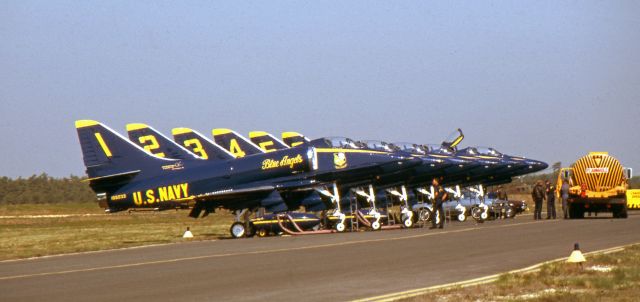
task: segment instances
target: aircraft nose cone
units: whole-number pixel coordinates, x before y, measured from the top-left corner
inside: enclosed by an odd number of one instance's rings
[[[535,172],[543,170],[547,168],[548,168],[548,164],[544,162],[535,160],[528,160],[529,168]]]

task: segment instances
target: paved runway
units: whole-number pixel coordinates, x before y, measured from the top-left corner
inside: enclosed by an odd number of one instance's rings
[[[528,266],[536,263],[569,255],[574,243],[579,241],[584,252],[632,243],[640,242],[640,215],[633,215],[628,219],[601,219],[533,221],[529,215],[503,221],[451,223],[443,230],[416,229],[291,237],[260,238],[195,242],[25,260],[0,262],[0,301],[67,301],[71,300],[94,301],[201,301],[206,300],[227,301],[304,300],[311,301],[356,299],[399,291],[470,279]]]

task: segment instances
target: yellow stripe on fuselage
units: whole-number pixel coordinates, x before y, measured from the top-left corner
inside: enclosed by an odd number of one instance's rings
[[[350,149],[336,148],[316,148],[316,152],[321,153],[335,153],[339,152],[346,153],[361,153],[380,154],[391,154],[388,152],[377,151],[369,150]]]

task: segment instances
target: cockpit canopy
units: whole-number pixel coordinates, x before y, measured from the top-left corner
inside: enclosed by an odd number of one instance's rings
[[[492,156],[499,157],[504,155],[495,149],[490,147],[476,147],[477,152],[479,152],[479,154],[487,156]]]
[[[359,143],[365,148],[371,150],[375,150],[387,152],[393,152],[398,150],[398,148],[393,145],[383,141],[375,140],[363,140],[365,141],[361,141],[357,142]]]
[[[391,144],[392,147],[397,150],[408,152],[414,154],[419,154],[423,155],[427,153],[429,151],[425,146],[413,143],[403,142],[399,142],[397,143]]]
[[[448,148],[444,146],[435,144],[428,144],[423,146],[430,152],[438,154],[451,155],[455,152],[454,151],[452,148]]]
[[[355,141],[349,138],[343,137],[324,137],[326,138],[322,138],[323,142],[327,145],[327,147],[333,148],[354,149],[362,149],[362,147],[361,143]]]

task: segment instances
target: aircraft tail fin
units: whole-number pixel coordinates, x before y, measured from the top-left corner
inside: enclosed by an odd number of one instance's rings
[[[139,146],[151,154],[159,157],[166,158],[189,160],[200,159],[200,158],[189,151],[168,138],[153,128],[145,124],[135,123],[131,123],[126,126],[129,138],[133,143]]]
[[[246,138],[234,131],[229,129],[218,128],[212,130],[213,137],[216,143],[224,148],[237,157],[243,157],[249,155],[264,153],[262,149]]]
[[[225,149],[198,132],[189,128],[180,127],[172,129],[172,133],[175,142],[202,158],[208,160],[226,160],[233,159],[236,157]]]
[[[151,156],[142,149],[105,125],[93,120],[77,120],[75,124],[80,143],[87,174],[91,180],[95,180],[111,178],[115,177],[119,178],[134,175],[146,169],[160,166],[172,160],[169,160]]]
[[[294,132],[291,131],[287,132],[283,132],[282,135],[282,141],[287,145],[290,147],[296,147],[296,146],[304,144],[310,141],[308,138],[301,134],[297,132]]]
[[[288,149],[289,147],[283,142],[279,139],[269,133],[262,131],[253,131],[249,133],[250,140],[256,145],[260,147],[264,152],[272,152],[277,150]]]

